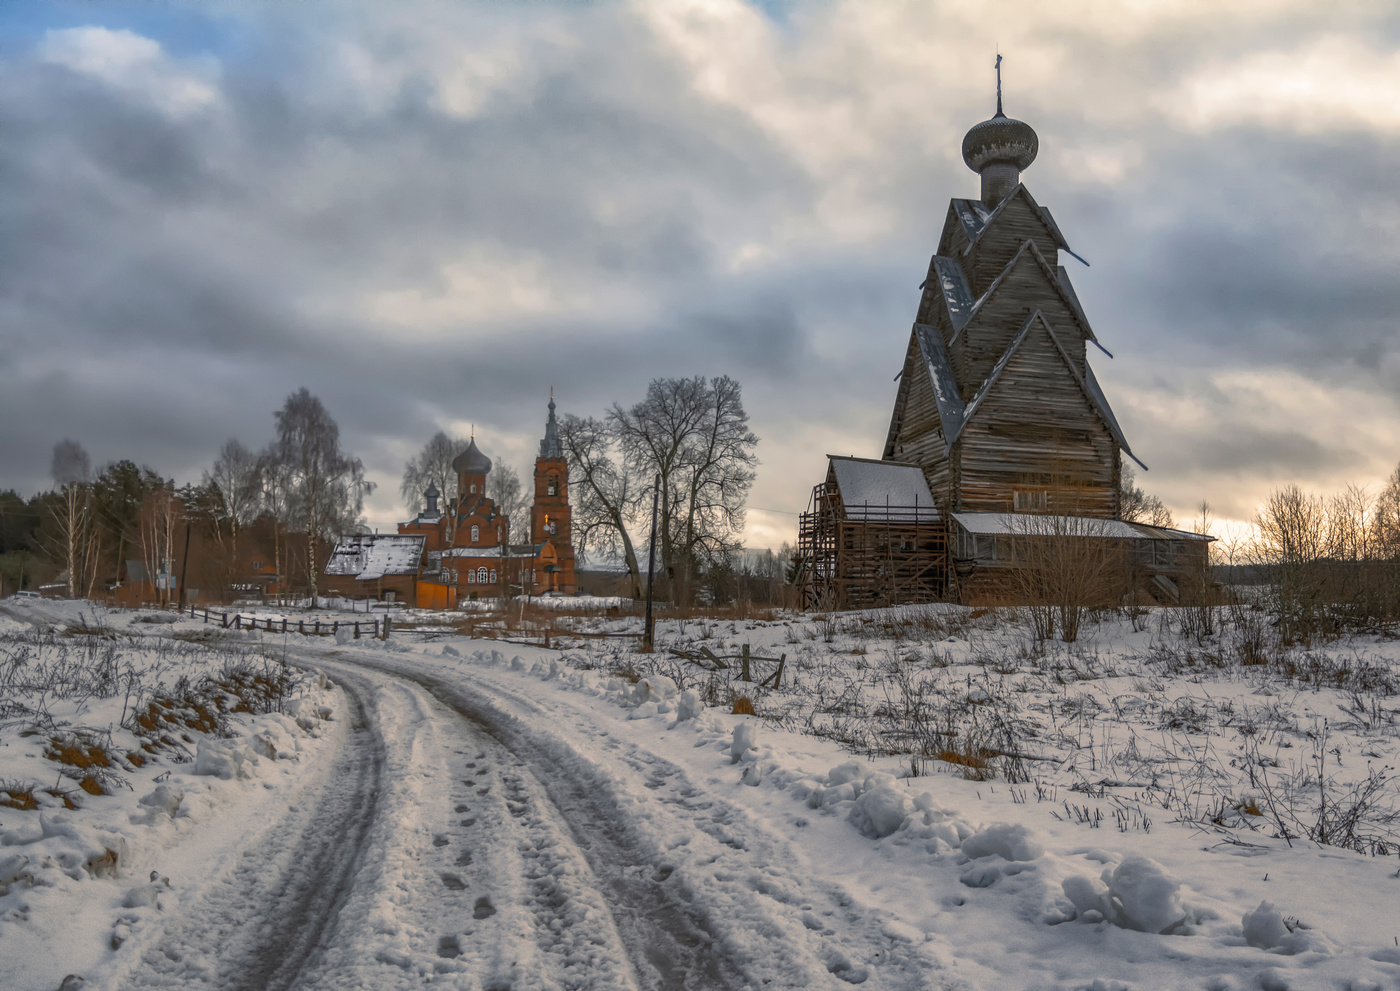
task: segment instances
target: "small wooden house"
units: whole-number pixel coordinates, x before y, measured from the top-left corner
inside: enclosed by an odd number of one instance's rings
[[[808,570],[811,604],[824,608],[840,606],[853,608],[936,601],[945,597],[945,529],[922,470],[916,465],[830,455],[827,481],[815,488],[808,511],[801,518],[799,552]]]
[[[363,534],[342,536],[325,564],[325,594],[359,599],[370,598],[385,601],[398,601],[413,605],[417,602],[417,580],[423,555],[424,539],[421,535],[381,534]]]

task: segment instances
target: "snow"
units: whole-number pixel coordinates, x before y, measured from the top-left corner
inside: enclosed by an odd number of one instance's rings
[[[1142,527],[1121,521],[1093,518],[1005,513],[975,513],[965,512],[951,514],[953,519],[969,533],[981,535],[1019,534],[1035,535],[1067,534],[1122,539],[1160,539],[1166,532],[1180,539],[1204,540],[1208,537],[1183,531],[1165,531],[1161,528]]]
[[[398,633],[387,643],[259,634],[226,643],[271,646],[331,677],[306,676],[301,704],[239,722],[235,735],[192,747],[193,762],[139,768],[131,791],[91,798],[78,810],[0,811],[0,958],[17,962],[13,987],[53,989],[71,971],[98,987],[153,985],[158,948],[201,946],[162,981],[209,987],[244,944],[206,924],[216,901],[231,918],[277,926],[246,852],[264,875],[297,868],[323,796],[345,793],[343,819],[358,830],[328,898],[326,937],[296,987],[635,987],[668,985],[678,968],[705,987],[1057,988],[1394,988],[1400,978],[1400,887],[1392,848],[1373,856],[1281,835],[1250,803],[1311,763],[1314,733],[1342,790],[1398,755],[1393,693],[1363,720],[1344,690],[1294,687],[1263,670],[1218,667],[1173,657],[1172,612],[1157,610],[1143,629],[1123,619],[1091,624],[1081,645],[1044,644],[1030,655],[1012,617],[948,610],[953,626],[919,633],[926,614],[892,609],[841,616],[828,642],[814,619],[663,624],[658,641],[698,635],[720,655],[745,642],[761,657],[786,652],[792,688],[749,691],[762,716],[731,715],[703,673],[661,654],[643,659],[615,641],[584,641],[561,649]],[[1011,719],[1022,750],[1042,756],[1028,781],[978,780],[967,767],[860,746],[857,695],[892,713],[924,690],[964,717]],[[1394,672],[1400,646],[1358,638],[1335,649]],[[31,742],[0,726],[0,780],[22,771]],[[185,621],[145,632],[154,639],[201,630]],[[699,932],[713,949],[697,953],[675,935]],[[844,692],[800,709],[823,684]],[[210,940],[233,939],[221,957]]]
[[[917,466],[836,456],[830,458],[847,517],[853,519],[872,517],[883,519],[938,519],[935,505],[922,471]],[[917,514],[912,510],[915,506],[920,510]]]
[[[353,575],[359,580],[372,580],[388,575],[417,573],[425,541],[424,535],[373,534],[343,536],[326,562],[325,573],[329,575]]]

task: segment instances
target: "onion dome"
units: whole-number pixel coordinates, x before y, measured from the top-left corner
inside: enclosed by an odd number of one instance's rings
[[[1006,117],[1002,108],[1000,68],[1001,58],[997,55],[997,112],[992,118],[974,125],[964,137],[962,151],[965,163],[982,177],[982,202],[994,208],[1019,184],[1021,172],[1032,164],[1038,154],[1038,137],[1031,126],[1021,121]]]
[[[453,468],[460,475],[484,475],[490,472],[492,465],[491,459],[482,453],[476,445],[473,437],[466,450],[453,461]]]
[[[993,118],[974,125],[965,136],[962,148],[963,159],[970,168],[980,174],[987,165],[994,163],[1013,163],[1019,173],[1033,164],[1038,152],[1038,136],[1029,124],[1004,116],[999,105],[997,114]]]

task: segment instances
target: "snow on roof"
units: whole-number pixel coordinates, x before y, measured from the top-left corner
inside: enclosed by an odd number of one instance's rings
[[[343,535],[326,563],[325,573],[329,575],[353,575],[358,580],[372,580],[388,575],[417,574],[425,540],[424,535],[377,534]]]
[[[1213,540],[1208,536],[1177,530],[1109,519],[1009,513],[953,513],[952,518],[967,532],[979,535],[998,535],[1007,534],[1024,535],[1104,537],[1122,539],[1180,539]]]
[[[938,516],[934,501],[922,471],[917,465],[829,455],[847,518],[918,519],[936,520]]]
[[[931,386],[934,392],[946,445],[950,445],[961,431],[965,417],[964,405],[959,392],[956,379],[947,355],[941,332],[935,327],[916,323],[915,331],[926,366]]]
[[[954,332],[959,332],[970,318],[976,300],[967,281],[965,273],[957,259],[944,256],[935,256],[933,260],[934,268]]]

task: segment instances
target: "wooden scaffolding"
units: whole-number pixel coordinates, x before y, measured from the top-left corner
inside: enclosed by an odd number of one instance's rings
[[[805,607],[815,609],[850,609],[942,601],[947,591],[946,525],[932,502],[921,505],[860,504],[847,508],[836,485],[829,482],[815,485],[807,511],[800,516],[799,553],[802,564],[802,584]]]

